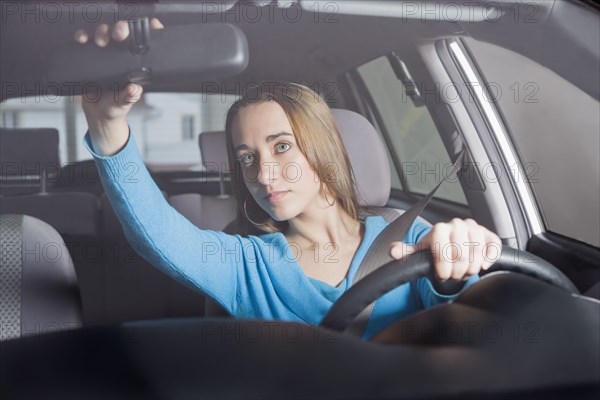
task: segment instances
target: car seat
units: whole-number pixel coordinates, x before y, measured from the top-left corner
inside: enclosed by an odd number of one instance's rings
[[[31,216],[19,214],[1,214],[0,219],[0,237],[1,249],[0,272],[0,340],[6,340],[19,337],[77,328],[82,326],[82,309],[77,277],[70,254],[61,236],[52,226],[41,220]]]

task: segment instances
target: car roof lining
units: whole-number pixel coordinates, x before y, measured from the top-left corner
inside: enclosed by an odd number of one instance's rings
[[[334,80],[339,74],[388,52],[413,43],[416,37],[434,39],[445,36],[454,29],[453,24],[442,24],[440,35],[433,29],[421,26],[415,31],[391,18],[371,18],[376,20],[376,29],[357,32],[357,26],[365,22],[362,17],[343,16],[338,23],[327,23],[315,24],[311,15],[296,23],[287,23],[279,13],[274,22],[264,21],[255,22],[243,20],[238,23],[248,38],[250,54],[250,63],[245,71],[215,85],[210,82],[203,84],[154,84],[145,91],[200,92],[239,92],[239,85],[243,87],[258,81],[291,81],[309,84]],[[11,55],[2,59],[2,82],[24,81],[29,88],[35,88],[35,82],[44,82],[44,60],[53,47],[69,41],[76,29],[83,28],[90,32],[95,25],[76,20],[72,23],[58,24],[43,23],[29,24],[16,23],[10,19],[3,26],[3,38],[20,37],[19,41],[2,39],[2,54]],[[196,23],[201,18],[197,15],[175,13],[158,16],[166,26],[179,24]],[[220,22],[220,15],[207,16],[206,21]],[[270,66],[274,64],[278,66],[276,72]],[[40,43],[39,37],[45,37],[44,43]],[[278,49],[277,53],[272,52],[273,47]]]
[[[153,84],[147,91],[239,93],[239,89],[258,81],[291,81],[312,85],[316,83],[334,82],[338,75],[379,56],[394,51],[402,53],[402,49],[448,37],[466,36],[500,45],[539,61],[597,98],[599,91],[598,74],[588,71],[598,66],[599,52],[577,33],[580,29],[589,29],[588,24],[565,23],[552,14],[552,2],[542,10],[539,22],[548,24],[548,29],[543,29],[545,35],[554,32],[552,45],[537,46],[542,38],[536,34],[535,24],[520,24],[517,30],[513,21],[465,23],[439,21],[426,24],[418,20],[399,20],[395,18],[337,15],[331,23],[324,22],[325,14],[304,12],[299,22],[292,22],[278,8],[271,5],[263,7],[260,19],[240,18],[234,14],[225,15],[182,12],[181,7],[170,13],[167,3],[151,4],[136,3],[140,15],[158,16],[166,26],[203,22],[228,22],[237,24],[247,36],[250,50],[250,63],[245,71],[222,81],[197,84],[182,84],[175,86],[167,82]],[[0,40],[0,50],[2,55],[1,82],[17,82],[29,90],[26,94],[44,93],[44,61],[53,47],[70,41],[75,30],[84,27],[89,33],[98,22],[85,21],[79,13],[74,13],[72,23],[65,18],[55,23],[43,19],[38,23],[23,23],[21,18],[4,18]],[[555,42],[564,47],[585,55],[586,61],[574,66],[555,54]],[[559,8],[573,18],[582,18],[583,8],[573,4],[560,4]],[[101,22],[114,23],[114,2],[94,2],[107,11]],[[21,96],[23,92],[9,93],[2,87],[2,99]],[[596,83],[581,80],[594,75]],[[278,65],[277,71],[273,71],[272,64]],[[593,17],[588,14],[588,19],[593,24]]]

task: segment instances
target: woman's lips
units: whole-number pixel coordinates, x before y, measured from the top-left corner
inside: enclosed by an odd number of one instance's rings
[[[288,192],[289,191],[277,191],[279,192],[274,192],[264,197],[272,204],[274,204],[280,201]]]

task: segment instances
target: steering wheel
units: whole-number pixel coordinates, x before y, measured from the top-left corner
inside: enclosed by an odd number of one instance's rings
[[[422,277],[433,276],[433,256],[429,250],[422,250],[411,255],[404,260],[393,260],[368,275],[354,285],[335,302],[321,322],[319,326],[342,332],[350,325],[357,315],[371,303],[395,288],[405,283]],[[498,261],[487,270],[479,274],[484,275],[497,271],[505,271],[521,273],[551,284],[572,293],[579,294],[578,290],[569,278],[551,264],[537,256],[528,252],[505,247]]]

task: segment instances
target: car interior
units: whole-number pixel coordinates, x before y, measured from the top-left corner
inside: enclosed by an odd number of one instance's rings
[[[542,65],[596,105],[600,96],[598,38],[590,38],[589,32],[598,32],[599,7],[587,1],[474,2],[469,10],[499,9],[494,21],[462,16],[450,19],[439,9],[423,16],[407,2],[221,1],[80,2],[101,11],[98,19],[77,10],[67,19],[68,5],[55,3],[63,18],[48,18],[53,10],[34,2],[3,2],[0,40],[2,125],[0,129],[0,239],[2,243],[1,343],[6,354],[1,381],[11,399],[35,394],[26,381],[37,380],[40,388],[59,395],[99,394],[108,397],[236,397],[353,396],[395,397],[500,398],[505,395],[560,398],[573,394],[584,399],[600,393],[600,350],[598,320],[600,300],[600,251],[597,237],[571,237],[552,228],[547,206],[537,207],[541,192],[514,180],[507,154],[524,159],[510,131],[509,113],[497,108],[489,114],[477,93],[488,90],[483,62],[476,59],[478,46],[493,45]],[[520,274],[495,272],[447,308],[436,308],[383,330],[371,347],[359,347],[352,338],[341,337],[331,348],[300,345],[303,361],[283,344],[271,348],[307,367],[321,359],[312,372],[303,371],[309,390],[293,382],[294,366],[282,366],[266,347],[239,347],[213,343],[193,344],[197,319],[219,322],[230,328],[236,323],[212,299],[157,270],[133,250],[103,189],[91,155],[64,160],[66,142],[74,149],[88,128],[67,104],[65,131],[31,122],[11,125],[9,116],[24,98],[41,98],[40,107],[56,98],[77,98],[93,83],[106,89],[116,82],[142,82],[147,99],[156,93],[236,96],[257,82],[299,82],[311,87],[331,106],[351,161],[361,204],[390,222],[427,194],[440,181],[461,153],[465,156],[461,173],[444,184],[419,217],[431,224],[457,218],[472,218],[497,233],[506,247],[528,252],[556,267],[577,289],[572,293]],[[199,167],[146,165],[170,205],[199,228],[235,233],[235,203],[231,191],[223,118],[222,126],[197,131],[187,147],[193,146]],[[509,325],[508,316],[518,311],[521,321],[535,317],[547,347],[520,344],[510,351],[488,350],[489,343],[445,343],[444,339],[400,334],[408,327],[433,321],[484,321]],[[91,33],[96,25],[130,19],[141,25],[135,40],[147,49],[136,53],[128,44],[110,44],[106,49],[73,43],[73,32],[81,28]],[[41,348],[31,338],[72,331],[68,360],[56,370],[80,371],[81,385],[57,385],[42,358],[60,357],[64,344]],[[252,361],[261,356],[281,369],[266,384],[249,385],[262,377]],[[148,341],[134,339],[123,353],[123,337],[115,338],[115,325],[149,335]],[[95,343],[105,354],[84,359],[91,346],[79,330],[85,327],[99,334]],[[202,363],[189,357],[200,354],[212,360],[235,358],[241,349],[252,354],[236,363]],[[487,357],[495,357],[489,371],[477,384],[466,378],[479,372]],[[228,385],[226,365],[247,375],[247,381]],[[166,26],[163,32],[148,30],[148,19],[156,17]],[[528,369],[515,367],[514,355],[528,353]],[[382,372],[394,367],[405,377],[397,383]],[[438,379],[436,387],[423,390],[426,372]],[[330,368],[339,370],[326,385],[319,376]],[[366,366],[379,365],[370,371],[349,371],[363,360]],[[173,320],[174,330],[161,330],[158,321]],[[29,352],[7,344],[28,340]],[[458,355],[464,362],[446,377]],[[163,358],[153,346],[172,348]],[[26,361],[14,367],[5,364],[19,357]],[[506,373],[506,386],[491,376]],[[598,220],[597,214],[587,216],[590,226]],[[130,360],[113,367],[111,358],[122,360]],[[128,362],[144,371],[131,373]],[[530,17],[537,23],[514,23]],[[561,364],[563,376],[550,367]],[[400,365],[409,358],[414,368]],[[29,372],[24,365],[40,364]],[[348,359],[335,357],[347,351]]]

